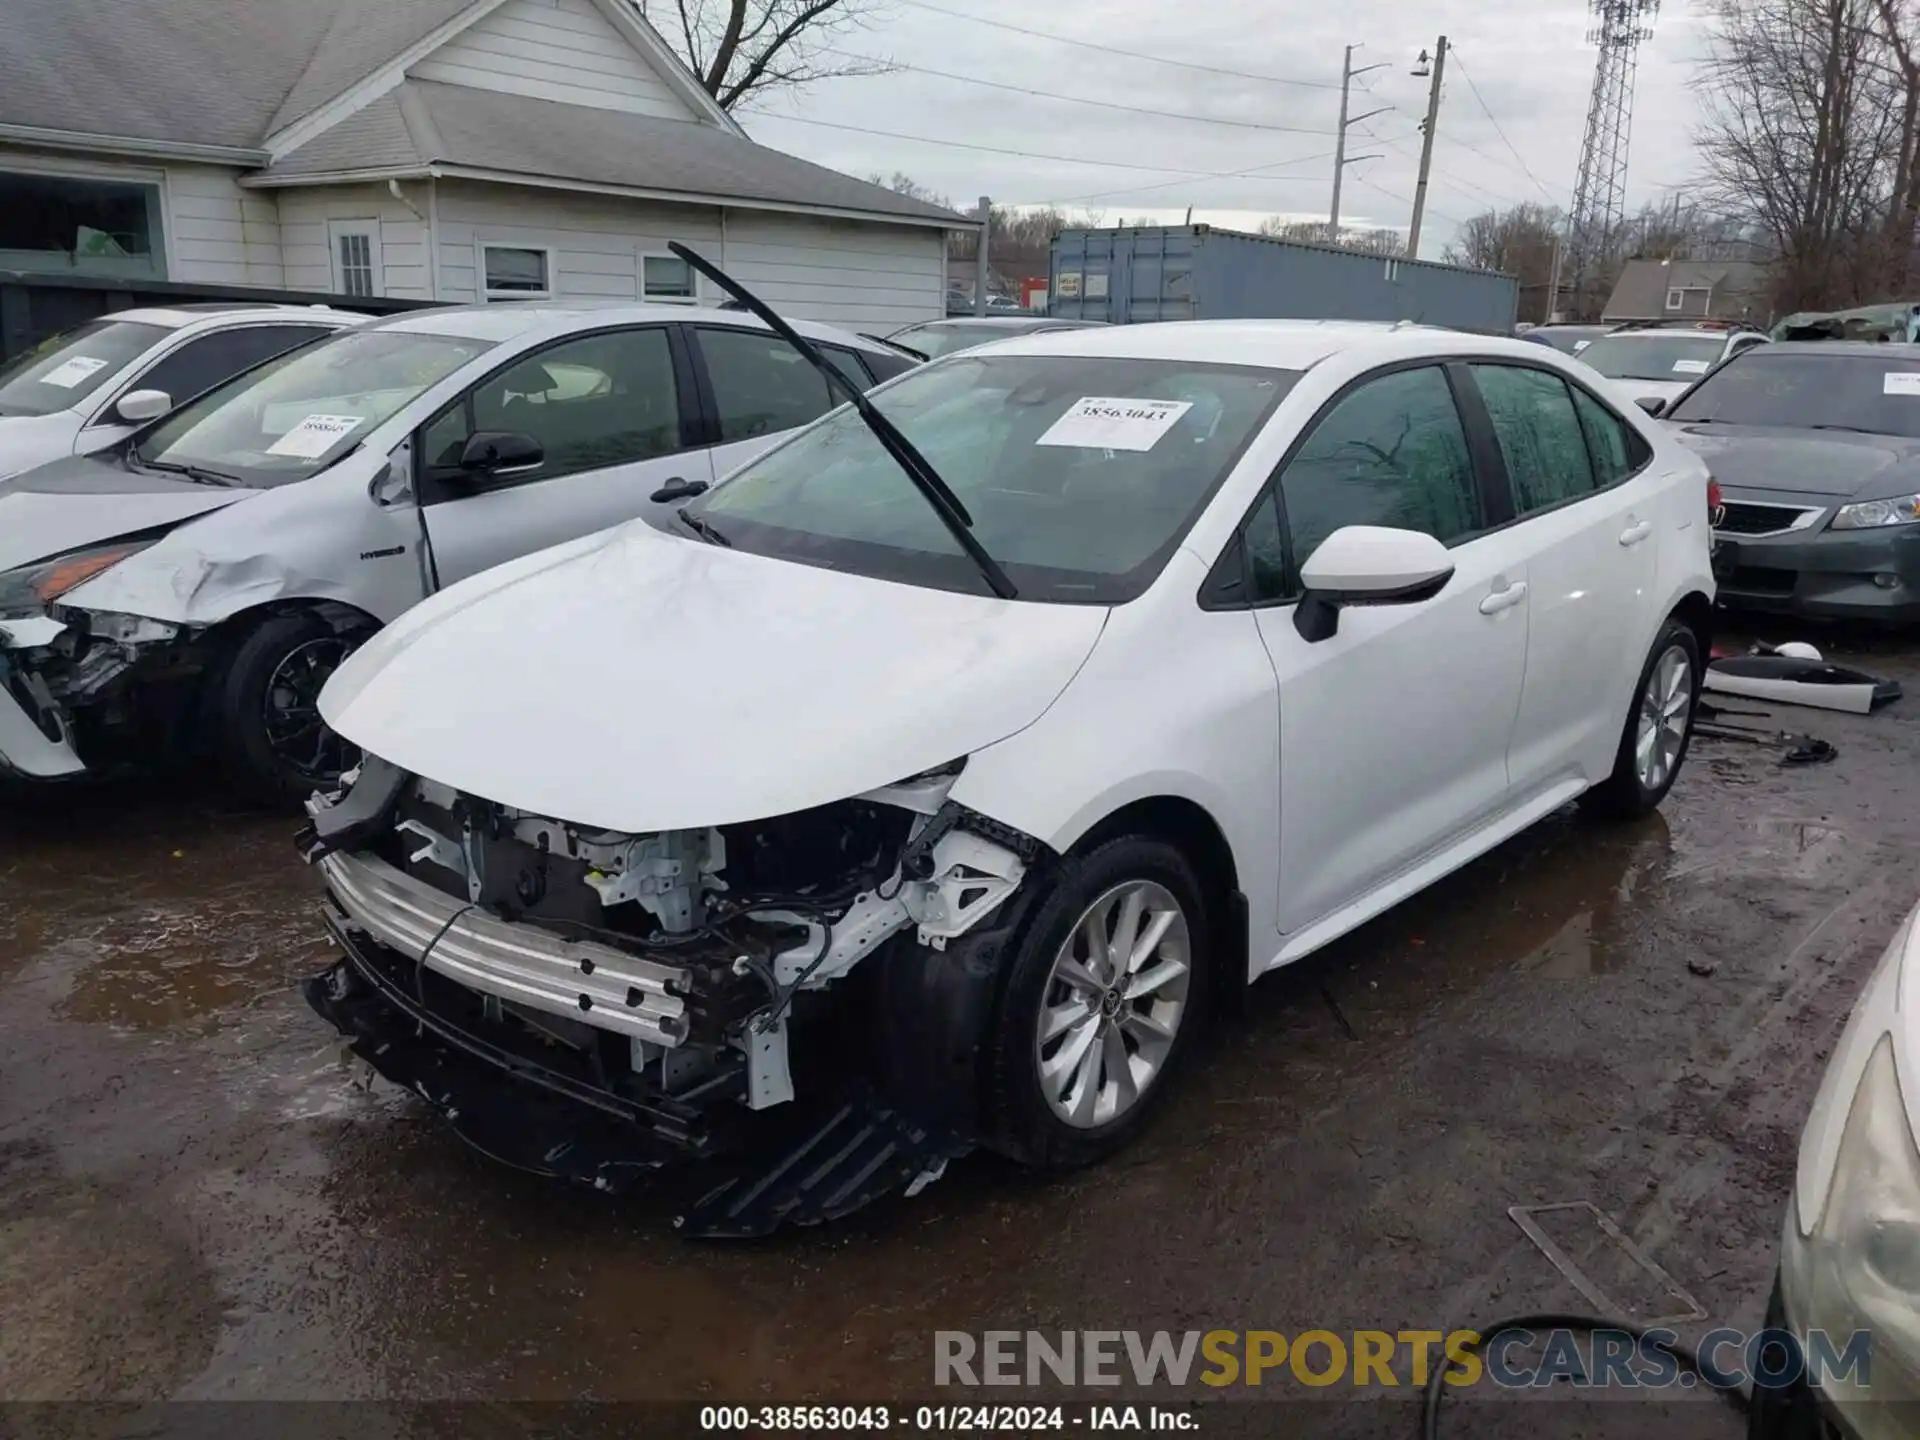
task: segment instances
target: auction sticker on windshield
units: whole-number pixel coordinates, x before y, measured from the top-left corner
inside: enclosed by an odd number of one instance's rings
[[[1682,359],[1674,362],[1672,368],[1673,372],[1685,374],[1705,374],[1710,367],[1708,361],[1693,359]]]
[[[41,377],[41,383],[62,388],[73,388],[106,366],[109,362],[98,358],[81,356],[68,359]]]
[[[1888,372],[1883,378],[1883,394],[1888,395],[1913,396],[1920,395],[1920,372]]]
[[[1036,441],[1035,445],[1148,452],[1192,407],[1192,402],[1086,396],[1075,403]]]
[[[265,452],[270,455],[309,459],[318,458],[361,423],[363,417],[339,415],[310,414],[276,440]]]

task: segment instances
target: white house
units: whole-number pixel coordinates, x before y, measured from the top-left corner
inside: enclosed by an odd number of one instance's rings
[[[963,217],[758,145],[716,104],[627,0],[0,0],[0,268],[464,302],[543,297],[709,302],[718,299],[665,249],[671,239],[696,247],[790,315],[872,332],[944,314],[946,231],[971,226]]]

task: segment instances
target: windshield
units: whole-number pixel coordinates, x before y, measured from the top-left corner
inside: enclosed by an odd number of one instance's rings
[[[961,325],[933,322],[898,332],[891,338],[926,356],[931,360],[1019,334],[1027,333],[1038,327],[1019,322],[997,325],[976,323]]]
[[[911,374],[869,397],[951,487],[973,518],[973,535],[1014,581],[1022,600],[1119,604],[1143,592],[1299,372],[1157,360],[967,355]],[[742,550],[921,585],[980,593],[985,581],[929,504],[854,411],[845,407],[742,469],[689,509],[699,521]]]
[[[1707,372],[1720,357],[1727,341],[1721,336],[1651,335],[1604,336],[1578,352],[1581,360],[1608,378],[1690,383]]]
[[[201,476],[261,489],[314,475],[348,452],[372,429],[452,372],[493,346],[489,341],[378,329],[345,332],[269,363],[191,403],[150,433],[134,452],[140,462],[156,468],[199,471]]]
[[[109,381],[122,368],[171,333],[167,326],[125,321],[96,321],[57,335],[0,367],[0,416],[42,415],[69,408]]]
[[[1920,357],[1891,354],[1833,354],[1816,345],[1808,346],[1759,346],[1720,369],[1689,393],[1664,418],[1677,422],[1710,422],[1794,428],[1838,427],[1878,434],[1920,438]]]

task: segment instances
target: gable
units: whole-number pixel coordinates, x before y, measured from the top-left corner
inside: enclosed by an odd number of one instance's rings
[[[511,0],[441,46],[408,69],[411,78],[666,119],[693,121],[700,118],[590,0]]]

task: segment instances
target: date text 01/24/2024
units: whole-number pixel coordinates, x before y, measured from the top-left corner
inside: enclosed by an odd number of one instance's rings
[[[1123,1405],[1052,1406],[943,1404],[935,1406],[843,1405],[709,1406],[699,1411],[702,1431],[742,1433],[845,1433],[899,1430],[924,1432],[1145,1431],[1193,1431],[1199,1429],[1198,1417],[1191,1408]]]

